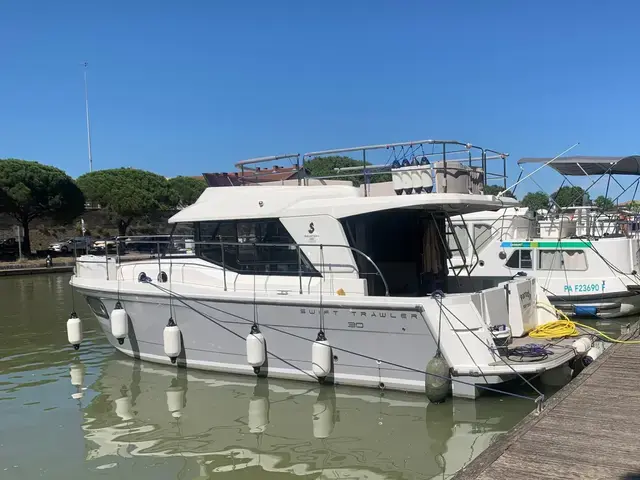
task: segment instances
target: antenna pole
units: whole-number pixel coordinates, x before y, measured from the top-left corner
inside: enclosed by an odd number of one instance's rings
[[[88,151],[88,155],[90,170],[92,173],[92,159],[91,136],[90,121],[89,112],[88,93],[87,76],[87,72],[88,62],[83,62],[84,70],[84,86],[85,100],[86,122],[87,133]]]

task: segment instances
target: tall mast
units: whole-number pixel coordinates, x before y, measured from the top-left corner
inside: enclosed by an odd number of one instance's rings
[[[92,172],[92,159],[91,136],[90,121],[89,112],[88,93],[87,74],[88,62],[83,62],[84,70],[84,85],[85,101],[86,121],[87,135],[88,149],[88,153],[90,172]]]

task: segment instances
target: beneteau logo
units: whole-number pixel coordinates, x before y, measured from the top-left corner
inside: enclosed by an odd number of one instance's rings
[[[316,231],[315,226],[313,222],[310,222],[309,225],[308,232],[309,233],[304,235],[305,239],[310,243],[316,243],[319,236],[317,233],[313,233]]]

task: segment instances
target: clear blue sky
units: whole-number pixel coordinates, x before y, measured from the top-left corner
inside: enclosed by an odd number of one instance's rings
[[[81,61],[88,61],[94,169],[129,166],[153,170],[166,176],[230,170],[236,160],[254,156],[426,138],[451,138],[511,152],[509,172],[514,180],[519,170],[515,163],[521,156],[553,156],[579,140],[582,144],[571,153],[589,155],[638,153],[639,72],[638,1],[599,1],[380,1],[366,0],[310,2],[292,1],[94,1],[4,0],[0,7],[0,156],[36,160],[62,168],[75,177],[88,170]],[[553,174],[542,177],[557,186],[561,177]],[[529,182],[524,190],[538,189]]]

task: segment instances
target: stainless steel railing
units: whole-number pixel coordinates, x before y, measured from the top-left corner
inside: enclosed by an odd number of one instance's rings
[[[299,284],[299,293],[303,294],[303,278],[310,272],[303,270],[303,248],[320,248],[321,262],[313,265],[317,273],[324,278],[327,270],[338,267],[345,268],[351,268],[361,276],[371,274],[379,276],[384,286],[385,296],[390,296],[388,282],[377,264],[366,254],[357,248],[346,245],[335,244],[289,243],[232,242],[220,241],[194,241],[192,236],[184,235],[156,235],[155,237],[163,237],[162,241],[158,239],[148,240],[149,236],[138,236],[116,237],[115,242],[116,253],[115,258],[116,265],[128,262],[149,259],[157,259],[159,271],[163,270],[161,260],[169,255],[173,258],[205,258],[197,254],[198,247],[207,246],[220,247],[220,263],[211,262],[222,268],[224,289],[227,292],[227,271],[238,273],[230,267],[225,259],[225,247],[281,248],[280,249],[296,250],[297,269],[291,273],[297,273]],[[362,272],[358,269],[357,263],[351,264],[324,263],[324,251],[329,248],[337,248],[346,249],[359,256],[372,266],[375,271],[374,273]],[[122,252],[120,244],[135,244],[154,245],[154,253],[144,257],[132,256]],[[105,262],[86,259],[76,260],[85,263],[104,263],[109,280],[108,265],[109,259],[108,248],[105,248]],[[194,249],[193,253],[186,252],[182,254],[176,247],[177,243],[184,244],[186,250],[188,245]],[[269,275],[274,272],[250,270],[245,273],[257,275]],[[130,242],[123,242],[124,238]],[[270,264],[275,262],[266,262]]]

